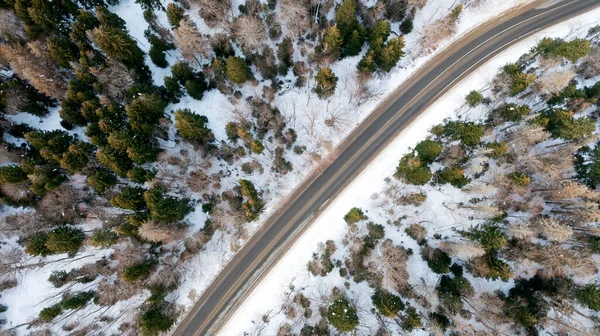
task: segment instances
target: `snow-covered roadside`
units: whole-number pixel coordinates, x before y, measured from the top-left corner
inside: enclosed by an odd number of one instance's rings
[[[270,310],[277,311],[283,302],[284,298],[282,293],[289,291],[292,284],[296,288],[304,288],[304,292],[317,298],[322,294],[316,282],[330,282],[327,277],[310,280],[310,274],[306,269],[306,265],[314,251],[318,249],[318,244],[330,239],[335,241],[338,247],[347,227],[342,218],[351,207],[362,206],[368,216],[369,210],[363,205],[374,205],[371,195],[380,192],[385,186],[383,178],[392,174],[401,156],[423,138],[426,130],[448,117],[456,117],[454,111],[463,105],[466,93],[473,89],[480,89],[487,85],[502,65],[515,60],[533,46],[543,37],[566,37],[584,36],[590,25],[597,24],[600,8],[556,26],[539,32],[499,55],[481,67],[441,98],[428,109],[389,146],[374,161],[358,178],[350,184],[292,247],[249,296],[222,331],[221,335],[240,335],[247,331],[254,331],[263,314]],[[433,205],[430,209],[435,220],[435,227],[440,228],[454,224],[455,220],[441,210],[436,214],[437,208]],[[261,334],[276,334],[278,325],[286,319],[283,313],[272,317],[266,329],[262,329]],[[433,198],[432,204],[438,204],[445,199],[452,199],[449,188],[437,193],[433,191],[427,195]],[[371,291],[358,287],[366,285],[363,283],[350,290],[360,299],[368,299]],[[468,119],[479,119],[485,110],[481,107],[469,111]],[[344,283],[329,283],[328,288],[335,286],[343,287]],[[410,269],[409,274],[418,273],[419,269]]]

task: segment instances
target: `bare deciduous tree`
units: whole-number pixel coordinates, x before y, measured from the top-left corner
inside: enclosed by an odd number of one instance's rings
[[[232,15],[232,4],[231,0],[190,0],[194,3],[198,5],[199,9],[199,14],[202,18],[209,27],[215,27],[220,24],[223,24],[227,22],[227,18]]]
[[[553,218],[542,218],[537,220],[535,224],[536,227],[545,238],[551,241],[559,243],[563,243],[572,237],[573,233],[573,229],[565,225]]]
[[[180,21],[179,27],[173,30],[175,42],[175,44],[181,51],[184,58],[188,61],[200,65],[202,57],[209,58],[211,54],[211,47],[209,38],[199,33],[194,23],[188,19],[184,19]]]
[[[235,21],[234,34],[239,45],[246,51],[255,51],[260,50],[261,45],[265,42],[266,34],[265,28],[261,20],[253,16],[242,16]]]
[[[539,76],[536,81],[534,85],[534,90],[541,93],[551,94],[555,94],[559,93],[562,89],[568,85],[571,80],[575,76],[575,72],[570,69],[563,69],[559,71],[546,72]]]
[[[121,102],[125,99],[128,89],[135,81],[135,74],[133,70],[129,70],[124,64],[117,60],[110,58],[99,68],[92,67],[88,70],[97,78],[103,89],[103,93],[112,100],[117,102]]]
[[[25,28],[25,24],[15,13],[15,12],[8,9],[2,8],[0,11],[0,32],[3,34],[2,39],[5,39],[5,36],[10,36],[19,39],[24,40],[26,39]]]
[[[285,22],[288,29],[292,34],[297,36],[305,33],[310,27],[311,20],[309,8],[307,6],[307,2],[294,0],[282,0],[280,3],[279,19],[281,22]]]
[[[600,72],[600,47],[594,47],[580,65],[577,70],[578,73],[582,75],[587,79],[597,76]]]
[[[161,224],[151,220],[146,222],[140,227],[139,232],[140,236],[150,241],[168,243],[174,241],[183,239],[184,236],[187,229],[184,225],[174,224]]]
[[[45,45],[39,41],[32,41],[25,46],[18,44],[5,44],[0,47],[0,53],[6,58],[15,74],[21,78],[30,82],[38,91],[42,92],[51,97],[59,99],[64,98],[66,94],[67,84],[64,76],[59,72],[58,67],[50,57]]]
[[[388,239],[389,240],[384,241],[381,247],[383,252],[381,256],[381,260],[385,267],[385,278],[398,290],[405,290],[408,286],[409,275],[406,269],[406,263],[408,259],[408,256],[403,248],[399,246],[394,246],[392,241]]]
[[[442,245],[441,248],[451,255],[467,260],[476,257],[481,256],[486,253],[480,243],[476,242],[468,241],[458,241],[456,242],[447,242]]]

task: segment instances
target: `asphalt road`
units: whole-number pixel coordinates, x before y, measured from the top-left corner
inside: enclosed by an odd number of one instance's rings
[[[239,251],[202,295],[197,303],[174,331],[174,335],[215,335],[238,305],[270,267],[301,234],[326,204],[357,176],[397,134],[441,95],[479,66],[512,44],[537,31],[600,6],[600,0],[540,1],[516,11],[503,15],[467,34],[433,58],[392,94],[338,146],[334,154],[307,178],[278,208],[275,212]]]

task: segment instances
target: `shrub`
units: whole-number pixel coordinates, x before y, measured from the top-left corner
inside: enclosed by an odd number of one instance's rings
[[[442,147],[440,143],[432,140],[425,140],[420,142],[415,146],[415,150],[418,154],[418,155],[422,162],[429,164],[435,161],[435,160],[440,154],[442,150]]]
[[[332,96],[335,90],[338,78],[329,67],[322,67],[318,72],[316,76],[316,80],[317,84],[314,90],[316,92],[318,97],[322,99]]]
[[[50,231],[45,244],[49,251],[56,253],[68,253],[72,254],[77,252],[83,243],[85,236],[84,232],[80,229],[74,227],[66,226],[60,226]]]
[[[48,307],[47,307],[41,310],[39,314],[39,318],[44,321],[48,322],[53,320],[56,317],[62,313],[62,309],[60,305],[59,304]]]
[[[470,272],[477,277],[482,277],[491,280],[501,279],[503,281],[509,281],[513,276],[509,265],[496,257],[494,252],[487,252],[485,255],[473,258],[469,262],[467,266]]]
[[[360,208],[354,207],[344,216],[344,221],[348,224],[353,224],[357,222],[366,218],[363,212]]]
[[[237,84],[242,84],[252,77],[251,72],[248,66],[242,58],[238,57],[231,56],[226,59],[226,71],[228,79]]]
[[[465,98],[465,99],[467,103],[470,107],[475,107],[482,103],[483,101],[483,96],[480,92],[476,90],[473,90],[469,92],[469,93]]]
[[[517,186],[523,187],[527,187],[531,182],[531,178],[528,174],[519,172],[513,172],[507,175]]]
[[[154,264],[149,261],[133,265],[124,269],[122,276],[122,279],[128,282],[135,282],[139,280],[145,279],[149,277],[152,271]]]
[[[432,248],[428,246],[423,249],[422,254],[423,258],[427,263],[434,273],[441,274],[447,273],[450,271],[449,267],[451,264],[451,259],[449,255],[441,249],[437,248]]]
[[[381,289],[376,289],[375,292],[371,298],[375,307],[377,308],[381,315],[388,317],[395,317],[397,313],[405,308],[404,304],[401,299],[401,298],[391,293]]]
[[[461,188],[468,184],[471,180],[464,176],[464,170],[459,167],[446,167],[440,171],[436,172],[436,182],[443,184],[448,183],[452,185],[457,188]]]
[[[348,332],[353,330],[359,323],[358,316],[355,308],[351,306],[347,299],[341,298],[336,300],[333,304],[328,307],[328,318],[331,324],[341,332]]]
[[[153,305],[150,309],[143,313],[140,319],[139,326],[140,329],[144,335],[152,336],[157,335],[162,332],[167,331],[174,324],[174,320],[163,312],[158,305]]]

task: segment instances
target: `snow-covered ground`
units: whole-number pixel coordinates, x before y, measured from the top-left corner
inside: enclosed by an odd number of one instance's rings
[[[482,106],[464,113],[464,97],[470,90],[481,90],[487,87],[501,66],[517,60],[519,56],[525,53],[543,37],[585,37],[588,27],[598,24],[597,18],[600,14],[600,8],[553,27],[539,32],[505,51],[481,67],[433,104],[382,152],[365,171],[352,182],[330,205],[264,278],[230,319],[228,324],[221,330],[221,335],[242,335],[245,331],[254,334],[275,335],[281,323],[285,322],[285,314],[277,312],[286,299],[283,294],[289,292],[291,287],[303,289],[304,294],[312,298],[319,298],[335,286],[344,287],[344,278],[334,276],[314,277],[307,270],[306,266],[314,251],[319,250],[319,246],[327,240],[333,240],[337,246],[342,246],[341,241],[348,229],[343,217],[353,206],[361,207],[373,222],[385,222],[388,218],[373,216],[369,213],[369,208],[381,207],[381,194],[386,184],[383,177],[392,175],[399,160],[412,147],[418,142],[424,139],[424,135],[430,127],[441,122],[445,118],[457,118],[457,111],[462,111],[462,119],[476,120],[482,118],[486,109]],[[428,197],[425,206],[427,214],[418,214],[424,216],[434,225],[428,228],[434,232],[459,225],[463,218],[457,218],[443,204],[465,201],[456,194],[456,188],[427,186],[422,188]],[[352,300],[369,302],[373,290],[363,282],[347,290],[353,294]],[[422,271],[428,266],[409,262],[409,273],[412,279],[434,274]],[[376,325],[377,321],[364,321],[363,318],[374,319],[372,314],[360,315],[361,325]],[[399,237],[397,243],[401,240],[405,248],[413,247],[414,240]],[[508,289],[513,284],[497,281],[497,289]],[[425,279],[426,284],[433,288],[438,280],[434,279]],[[270,311],[269,322],[265,327],[262,317]],[[395,237],[396,233],[385,232],[387,236]],[[397,235],[407,237],[398,228]],[[331,257],[341,259],[337,252]],[[473,283],[477,286],[477,279],[470,279]]]

